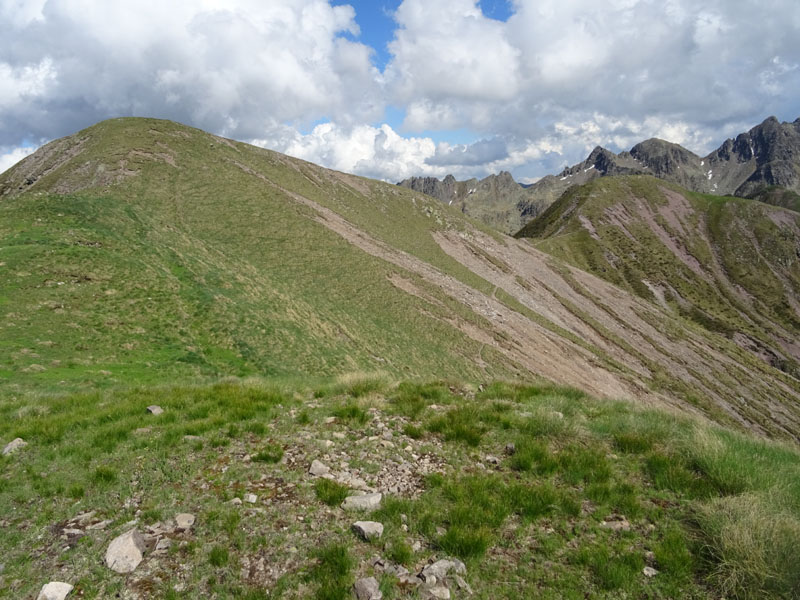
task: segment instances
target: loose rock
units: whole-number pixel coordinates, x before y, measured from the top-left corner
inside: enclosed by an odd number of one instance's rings
[[[160,406],[156,405],[152,405],[147,407],[147,412],[153,415],[159,415],[163,413],[164,411]]]
[[[352,526],[353,531],[366,540],[381,538],[384,528],[382,524],[378,522],[368,521],[357,521]]]
[[[443,559],[424,567],[420,575],[423,580],[429,581],[434,577],[438,580],[444,579],[451,571],[461,575],[466,574],[466,566],[459,560],[455,559],[451,560]]]
[[[599,524],[602,528],[609,529],[613,531],[629,531],[631,527],[630,523],[623,517],[618,520],[607,521],[603,521]]]
[[[659,571],[649,566],[647,566],[643,568],[643,573],[646,577],[651,578],[658,574],[660,572]]]
[[[125,574],[133,572],[143,559],[143,553],[146,547],[143,537],[135,528],[115,538],[111,543],[106,551],[105,560],[107,567],[118,573]]]
[[[21,438],[16,438],[5,446],[2,453],[4,456],[12,453],[23,447],[29,445]]]
[[[382,498],[382,493],[374,493],[357,496],[350,496],[346,497],[341,506],[344,510],[362,510],[371,511],[377,509],[380,505]]]
[[[448,600],[452,597],[450,591],[445,585],[438,585],[424,590],[423,589],[422,598],[428,598],[438,600]]]
[[[354,592],[358,600],[381,600],[383,597],[377,581],[374,577],[369,577],[367,578],[359,579],[354,585]]]
[[[257,502],[257,497],[255,494],[249,493],[244,495],[244,500],[245,502],[253,504]]]
[[[71,584],[63,582],[51,582],[44,585],[38,595],[36,600],[64,600],[74,588]]]
[[[316,476],[322,476],[327,474],[330,472],[330,468],[318,460],[313,460],[309,469],[309,474]]]
[[[188,513],[180,513],[175,516],[176,529],[186,531],[191,529],[195,521],[195,515]]]

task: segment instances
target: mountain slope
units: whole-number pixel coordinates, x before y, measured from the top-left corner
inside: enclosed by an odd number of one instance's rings
[[[502,172],[497,175],[491,175],[481,180],[474,179],[458,182],[451,174],[441,180],[434,177],[414,177],[401,181],[398,185],[431,196],[492,227],[509,234],[517,231],[529,220],[540,212],[547,204],[541,205],[531,201],[525,187],[514,181],[510,173]]]
[[[744,197],[755,197],[774,185],[794,193],[800,192],[800,118],[792,123],[781,123],[772,116],[759,125],[733,139],[728,139],[717,149],[703,158],[676,144],[654,138],[635,145],[629,152],[613,153],[598,146],[585,161],[563,171],[559,175],[546,177],[531,186],[528,193],[532,201],[549,205],[572,185],[580,185],[601,176],[649,174],[696,192]],[[791,200],[790,208],[800,209],[800,203]],[[773,196],[761,195],[759,200],[768,200]]]
[[[518,234],[538,240],[537,247],[602,277],[724,336],[795,377],[800,377],[800,253],[800,214],[752,200],[694,194],[647,176],[600,179],[570,191]]]
[[[435,200],[402,188],[330,171],[308,163],[168,122],[144,119],[119,119],[105,122],[42,148],[0,177],[0,306],[6,319],[0,324],[0,391],[11,395],[31,389],[57,390],[255,374],[301,377],[380,369],[403,377],[542,377],[607,397],[635,399],[701,414],[718,421],[777,436],[796,437],[800,431],[800,387],[794,379],[718,333],[694,327],[674,311],[655,305],[508,237],[485,229]]]
[[[572,185],[582,185],[599,177],[642,174],[654,176],[696,192],[754,198],[762,201],[800,211],[800,118],[792,123],[781,123],[771,116],[759,125],[733,139],[729,139],[706,157],[701,157],[677,144],[654,138],[639,143],[628,152],[615,153],[598,146],[580,163],[564,169],[557,175],[549,175],[526,187],[517,184],[508,172],[490,176],[480,181],[473,179],[458,183],[451,174],[441,181],[432,177],[412,177],[397,184],[431,196],[501,231],[513,234],[553,203]]]

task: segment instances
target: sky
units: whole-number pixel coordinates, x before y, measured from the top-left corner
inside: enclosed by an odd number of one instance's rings
[[[791,0],[465,0],[0,0],[0,173],[42,144],[111,117],[138,116],[165,118],[296,156],[331,168],[394,182],[410,176],[482,177],[505,169],[524,183],[581,161],[597,144],[618,152],[650,137],[666,138],[704,156],[726,139],[772,116],[787,122],[800,117],[800,3]]]

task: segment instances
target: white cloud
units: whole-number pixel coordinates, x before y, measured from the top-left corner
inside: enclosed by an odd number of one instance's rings
[[[0,104],[4,112],[0,125],[0,143],[25,137],[52,137],[68,133],[108,116],[147,115],[168,117],[232,136],[253,138],[275,123],[310,122],[324,117],[346,122],[362,119],[377,120],[384,110],[369,47],[341,36],[359,33],[352,6],[331,6],[327,0],[290,0],[267,2],[240,0],[101,2],[90,0],[50,0],[38,11],[24,11],[14,1],[4,0],[0,14],[4,40],[0,47]]]
[[[511,0],[515,12],[506,23],[484,17],[476,0],[403,0],[394,15],[397,28],[391,35],[389,63],[381,73],[371,63],[372,49],[358,41],[355,9],[325,0],[141,0],[134,3],[93,0],[0,0],[0,146],[9,149],[71,133],[106,117],[132,115],[169,118],[243,140],[256,139],[328,166],[395,181],[409,175],[480,175],[511,168],[516,176],[531,178],[583,159],[595,144],[619,151],[651,136],[665,137],[701,154],[771,114],[790,121],[800,115],[800,15],[795,0],[661,0],[569,0]],[[448,137],[430,132],[467,130],[479,141],[468,145],[440,142]],[[381,125],[387,104],[405,113],[402,126]],[[299,132],[325,120],[305,136]]]
[[[252,140],[257,145],[272,148],[293,156],[338,170],[394,182],[420,174],[442,176],[447,175],[447,169],[427,166],[425,161],[436,153],[436,144],[429,138],[401,137],[387,123],[377,127],[363,125],[349,127],[330,122],[318,125],[308,134],[304,135],[287,128],[276,130],[269,138]]]
[[[21,147],[17,148],[0,150],[0,173],[3,173],[27,156],[34,152],[36,148],[32,147]]]

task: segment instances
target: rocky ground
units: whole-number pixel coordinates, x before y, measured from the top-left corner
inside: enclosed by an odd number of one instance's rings
[[[726,468],[742,460],[722,452],[729,440],[676,416],[588,398],[576,390],[546,386],[467,386],[444,383],[391,385],[379,378],[280,393],[262,384],[221,384],[213,387],[139,391],[96,398],[51,399],[38,413],[19,399],[15,411],[20,435],[6,442],[0,481],[0,525],[5,533],[0,562],[0,596],[44,600],[71,598],[352,598],[376,600],[382,598],[698,598],[717,597],[703,549],[720,543],[696,528],[707,501],[773,481],[793,476],[791,471],[760,470],[747,488],[732,488]],[[700,438],[703,452],[714,449],[712,462],[686,444]],[[797,453],[758,445],[761,452]],[[74,417],[58,436],[54,429]]]

